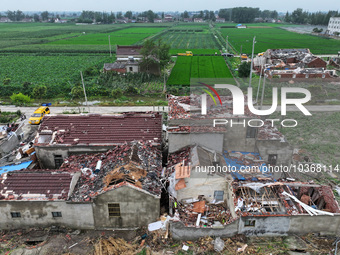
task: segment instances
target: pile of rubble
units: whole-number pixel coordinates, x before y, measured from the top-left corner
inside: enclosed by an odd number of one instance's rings
[[[190,118],[190,97],[188,96],[177,96],[169,95],[168,101],[169,111],[168,115],[170,120],[173,119],[186,119]]]
[[[107,255],[132,254],[136,254],[135,250],[137,249],[137,246],[128,243],[124,240],[120,238],[116,238],[110,237],[108,238],[103,238],[99,240],[98,241],[94,246],[95,250],[93,255]]]
[[[60,169],[60,171],[66,171],[70,172],[81,171],[81,174],[71,198],[72,201],[89,201],[94,197],[106,191],[110,188],[114,188],[125,183],[134,185],[156,195],[160,195],[161,191],[161,185],[159,180],[162,169],[162,160],[160,150],[149,143],[137,142],[118,146],[104,153],[100,153],[91,155],[73,155],[66,159]]]
[[[284,136],[281,132],[280,133],[276,127],[272,127],[272,123],[270,121],[266,121],[263,126],[258,129],[257,139],[260,140],[280,140],[280,142],[284,142],[286,141]]]
[[[209,203],[203,196],[198,199],[190,203],[188,202],[182,202],[176,201],[177,206],[175,214],[172,220],[175,221],[180,221],[187,227],[217,228],[231,223],[237,219],[232,217],[230,210],[228,208],[226,203],[222,201],[218,203]]]

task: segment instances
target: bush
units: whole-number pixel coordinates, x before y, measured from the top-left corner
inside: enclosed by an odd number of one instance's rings
[[[32,92],[32,96],[35,98],[37,98],[41,99],[45,97],[47,92],[47,87],[44,85],[38,85],[36,86],[35,86]]]
[[[3,81],[4,86],[5,85],[9,85],[11,83],[11,79],[9,78],[4,78]]]
[[[73,98],[79,98],[84,96],[83,88],[80,86],[77,86],[73,87],[71,91],[71,96],[72,94]]]
[[[115,89],[113,89],[110,94],[111,94],[111,97],[116,99],[121,97],[123,95],[123,91],[119,88]]]
[[[33,100],[28,96],[21,93],[15,94],[13,93],[11,97],[10,98],[13,104],[21,106],[21,105],[25,105],[31,103]]]

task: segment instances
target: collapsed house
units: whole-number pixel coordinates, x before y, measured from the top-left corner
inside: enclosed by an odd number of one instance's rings
[[[64,159],[72,155],[89,153],[104,152],[118,145],[133,141],[148,141],[157,146],[162,145],[162,115],[158,113],[124,113],[126,114],[108,115],[91,114],[85,115],[53,115],[45,116],[35,139],[35,149],[41,168],[59,168],[62,164]]]
[[[313,232],[321,232],[329,234],[339,234],[340,220],[340,209],[330,187],[311,183],[296,182],[288,178],[276,180],[268,170],[267,166],[258,154],[254,153],[231,152],[225,151],[223,155],[197,145],[187,147],[173,153],[169,154],[167,173],[169,180],[169,192],[172,203],[173,216],[171,220],[171,231],[174,239],[191,240],[209,235],[218,236],[232,236],[236,234],[255,235],[278,235],[297,234]]]
[[[221,119],[246,124],[250,121],[257,122],[260,118],[249,111],[247,104],[245,107],[245,113],[243,116],[237,115],[233,115],[233,103],[232,98],[227,96],[221,97],[222,105],[217,108],[212,101],[208,101],[209,108],[206,115],[200,115],[199,109],[194,106],[200,104],[200,97],[191,95],[193,96],[169,96],[169,106],[167,136],[169,149],[169,153],[171,153],[193,144],[201,145],[220,153],[227,151],[233,151],[254,152],[259,153],[264,160],[274,165],[279,164],[288,165],[291,161],[293,149],[276,127],[269,124],[271,123],[265,120],[261,127],[251,127],[247,125],[216,125],[214,128],[212,124],[213,119]]]
[[[262,56],[258,56],[254,59],[253,64],[253,68],[259,73],[266,74],[267,78],[271,79],[274,78],[282,80],[287,79],[310,79],[314,78],[329,79],[333,79],[338,77],[335,70],[327,70],[327,62],[320,58],[312,54],[309,49],[268,49]]]
[[[133,228],[148,224],[159,217],[161,187],[160,178],[162,169],[161,151],[151,142],[139,142],[135,141],[128,144],[118,145],[106,152],[88,155],[74,155],[65,159],[60,169],[56,170],[50,169],[27,169],[5,173],[1,176],[0,193],[0,210],[1,216],[0,225],[1,229],[11,229],[29,227],[63,226],[80,229],[96,229]]]
[[[340,221],[340,210],[330,187],[309,183],[297,182],[283,174],[282,167],[288,167],[291,163],[293,150],[280,131],[270,122],[265,119],[255,115],[245,106],[243,115],[233,115],[233,102],[230,96],[220,96],[221,106],[217,105],[210,99],[206,101],[206,114],[201,114],[201,97],[191,94],[190,97],[169,96],[169,108],[167,134],[169,151],[166,175],[168,181],[171,221],[171,230],[173,238],[183,240],[191,240],[206,236],[232,236],[236,234],[255,235],[282,235],[313,232],[321,232],[333,234],[339,234]],[[220,120],[224,123],[235,121],[236,125],[211,125],[213,121]],[[254,123],[262,121],[262,125],[239,125],[250,122]],[[317,216],[320,222],[314,223]]]

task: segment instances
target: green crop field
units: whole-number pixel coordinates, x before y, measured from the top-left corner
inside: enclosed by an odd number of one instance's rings
[[[228,68],[225,63],[224,58],[219,56],[195,56],[191,57],[181,56],[177,58],[176,65],[175,65],[167,82],[167,85],[190,85],[190,78],[233,78]]]
[[[52,95],[56,96],[70,90],[70,86],[75,84],[73,83],[80,80],[80,71],[84,71],[85,69],[94,65],[101,65],[110,59],[106,57],[98,55],[75,56],[61,55],[48,56],[22,55],[11,55],[0,55],[0,81],[2,81],[6,78],[10,78],[10,85],[5,85],[0,82],[1,92],[0,92],[2,96],[7,96],[13,93],[23,92],[23,85],[25,82],[29,83],[31,88],[38,84],[42,84],[48,86],[48,96]]]
[[[35,53],[103,53],[109,51],[108,42],[108,35],[111,35],[111,45],[117,44],[128,45],[140,43],[145,39],[158,33],[167,28],[168,25],[162,23],[162,26],[154,24],[143,24],[143,26],[136,24],[92,25],[58,24],[46,23],[0,23],[0,52]]]
[[[220,50],[216,49],[170,49],[170,54],[173,55],[177,55],[179,53],[185,53],[187,51],[192,51],[192,53],[197,55],[206,54],[216,54],[214,53],[220,54]]]
[[[164,42],[170,45],[172,49],[214,49],[219,48],[219,46],[213,35],[209,32],[188,32],[185,30],[179,30],[176,32],[168,32],[164,34],[160,37]]]
[[[305,34],[300,34],[292,32],[280,28],[268,27],[266,28],[249,28],[245,29],[229,28],[221,28],[221,32],[224,38],[228,35],[229,42],[236,51],[240,52],[241,46],[243,53],[251,54],[253,37],[256,36],[255,53],[263,52],[268,49],[283,48],[309,48],[313,54],[336,54],[339,49],[340,44],[339,40],[332,39]]]
[[[160,32],[166,28],[142,27],[137,28],[129,28],[108,33],[101,33],[83,34],[83,35],[64,40],[63,39],[56,41],[51,42],[50,44],[54,44],[71,45],[75,44],[78,45],[108,45],[109,41],[108,42],[108,37],[110,34],[110,40],[112,45],[130,45],[135,44],[144,39]]]

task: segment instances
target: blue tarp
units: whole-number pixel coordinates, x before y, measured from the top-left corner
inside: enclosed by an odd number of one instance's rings
[[[13,171],[18,170],[24,169],[28,167],[33,161],[31,160],[32,161],[28,161],[18,164],[16,164],[8,165],[0,167],[0,175],[4,173]]]
[[[231,167],[232,167],[232,169],[240,170],[241,168],[245,166],[246,165],[241,164],[237,159],[231,159],[226,157],[227,151],[225,151],[223,155],[224,158],[227,165]],[[241,180],[245,180],[244,176],[240,173],[236,172],[231,172],[232,177],[235,179]],[[242,155],[250,154],[255,156],[259,158],[260,159],[262,159],[259,154],[260,153],[246,152],[239,152],[240,153],[244,154]],[[264,173],[268,170],[266,167],[265,163],[263,163],[259,168],[259,170],[263,173]],[[232,151],[232,153],[238,152],[238,151]],[[249,165],[247,166],[251,166],[253,165]],[[243,170],[245,170],[244,168]]]

